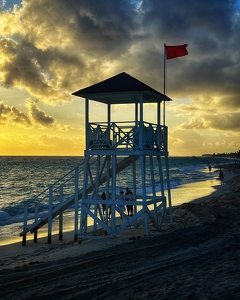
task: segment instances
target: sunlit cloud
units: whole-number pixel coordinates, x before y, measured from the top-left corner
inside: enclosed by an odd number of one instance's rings
[[[40,129],[49,128],[51,127],[60,130],[67,130],[71,127],[58,124],[55,118],[46,114],[45,112],[40,110],[36,103],[30,99],[27,99],[25,103],[28,113],[26,114],[15,107],[4,104],[3,101],[0,101],[0,125],[12,125],[14,124],[18,126],[26,128],[30,128],[35,127]]]
[[[18,125],[23,127],[27,127],[31,126],[31,119],[26,115],[22,112],[20,111],[16,108],[5,104],[1,101],[0,102],[0,124],[2,125],[13,124]]]
[[[70,1],[24,0],[9,10],[7,1],[1,0],[0,6],[0,85],[7,89],[12,88],[26,93],[25,100],[19,98],[17,105],[11,105],[3,99],[0,105],[0,126],[12,125],[25,128],[36,128],[41,131],[51,127],[63,132],[73,129],[69,124],[62,124],[60,119],[47,111],[61,104],[66,106],[74,101],[71,93],[124,71],[163,93],[163,61],[164,43],[171,45],[187,43],[189,55],[185,57],[166,61],[167,95],[174,100],[167,108],[175,118],[173,131],[174,139],[170,138],[170,143],[181,145],[183,149],[190,147],[194,152],[196,140],[205,147],[217,148],[220,144],[208,141],[210,135],[209,131],[222,134],[226,131],[230,134],[239,131],[240,96],[240,54],[239,50],[240,32],[240,19],[238,2],[231,0],[198,1],[184,0],[157,1],[153,0],[132,1],[126,0],[113,1],[105,0],[74,0]],[[128,117],[128,107],[119,106],[113,107],[113,112],[119,119],[118,112]],[[93,109],[90,114],[96,121],[99,115],[98,111]],[[238,144],[228,140],[228,144],[235,148]],[[195,130],[194,134],[189,135],[189,130]],[[188,99],[183,104],[180,99]],[[42,111],[40,103],[45,105]],[[204,130],[207,137],[202,136]],[[74,117],[79,120],[77,113]]]

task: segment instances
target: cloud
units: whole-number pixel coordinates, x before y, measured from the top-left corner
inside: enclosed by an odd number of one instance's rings
[[[179,126],[178,128],[185,129],[206,129],[207,127],[207,126],[204,121],[203,119],[199,119],[191,118],[188,123],[184,123]],[[209,127],[208,129],[210,129]]]
[[[204,153],[204,149],[203,145],[205,141],[205,137],[193,130],[180,130],[176,129],[178,130],[172,130],[169,134],[170,154],[171,156],[173,152],[176,155],[181,156],[192,155],[190,154],[195,153],[195,155],[199,155],[203,153]],[[186,136],[188,137],[186,140]]]
[[[240,54],[239,50],[240,32],[240,17],[237,0],[203,0],[199,1],[185,0],[170,0],[166,1],[150,0],[135,1],[125,0],[112,1],[108,0],[73,0],[67,1],[23,0],[21,6],[0,12],[0,84],[7,88],[13,88],[26,91],[31,101],[27,103],[28,113],[25,114],[18,109],[14,112],[13,107],[10,107],[13,122],[27,126],[37,126],[42,129],[51,126],[61,127],[56,119],[46,112],[42,112],[36,101],[51,105],[73,101],[71,93],[124,71],[137,78],[159,91],[163,91],[163,62],[164,44],[173,45],[187,43],[189,55],[166,62],[167,74],[167,95],[174,100],[168,107],[178,116],[184,117],[186,121],[176,127],[186,133],[188,129],[203,130],[238,131],[240,104]],[[2,124],[7,122],[4,114],[0,114]],[[183,139],[178,139],[179,143],[183,143]],[[183,98],[188,100],[183,103]]]
[[[0,8],[4,8],[4,7],[6,4],[6,0],[1,0],[0,3]]]
[[[231,18],[234,8],[235,1],[213,0],[209,6],[209,1],[205,0],[194,2],[190,0],[168,0],[167,2],[154,0],[143,0],[143,10],[145,11],[144,24],[150,26],[154,23],[157,23],[157,27],[162,36],[166,37],[171,36],[172,40],[179,39],[179,34],[184,35],[189,35],[189,32],[201,29],[204,31],[208,31],[209,35],[212,34],[218,38],[223,37],[223,38],[228,37],[231,32],[231,24],[232,26]]]
[[[189,118],[189,122],[182,123],[182,124],[178,126],[178,128],[187,129],[196,129],[194,130],[201,129],[219,130],[228,131],[230,130],[235,131],[240,131],[240,112],[236,113],[229,113],[214,115],[207,115],[196,118]]]
[[[4,104],[1,100],[0,102],[0,124],[2,125],[13,124],[25,127],[27,127],[31,126],[31,119],[26,115],[22,112],[17,109],[17,108],[9,106],[10,105]]]
[[[156,88],[163,85],[163,43],[172,44],[189,43],[189,56],[167,62],[168,76],[168,90],[171,97],[203,94],[218,94],[233,96],[239,95],[239,88],[238,79],[240,75],[239,61],[239,16],[236,12],[236,2],[231,0],[219,0],[195,2],[188,0],[180,0],[158,1],[154,0],[132,1],[126,0],[112,1],[108,0],[70,1],[25,0],[19,8],[7,13],[1,13],[2,38],[0,51],[5,54],[1,64],[1,73],[2,83],[8,86],[23,87],[27,89],[30,95],[42,101],[53,104],[62,101],[71,101],[70,94],[75,90],[111,76],[119,72],[126,71]]]
[[[240,101],[239,94],[236,93],[229,96],[225,96],[219,99],[218,103],[220,108],[221,108],[226,111],[226,110],[233,111],[239,111],[240,109]]]
[[[27,109],[27,114],[21,111],[17,108],[3,103],[3,101],[0,101],[0,125],[15,125],[26,128],[30,128],[35,127],[40,129],[49,128],[54,128],[58,130],[68,130],[69,126],[60,125],[54,117],[48,115],[43,111],[41,111],[35,102],[30,99],[25,100],[25,105]]]
[[[213,97],[205,95],[206,96],[202,96],[194,97],[187,103],[183,103],[179,104],[173,102],[169,107],[169,110],[176,112],[178,117],[185,117],[189,120],[179,125],[178,124],[178,128],[187,129],[197,129],[224,130],[228,130],[238,131],[240,127],[239,128],[240,112],[240,107],[238,98],[235,95],[229,98],[225,97]]]
[[[45,112],[41,111],[40,110],[36,104],[36,103],[30,100],[27,100],[26,103],[29,113],[29,115],[33,123],[38,124],[45,127],[49,127],[53,126],[56,122],[56,120],[52,117],[45,114]]]
[[[240,111],[239,113],[223,114],[211,116],[207,116],[206,118],[206,122],[208,123],[210,128],[224,130],[224,131],[227,130],[240,131]]]
[[[7,87],[17,87],[26,89],[29,93],[42,101],[51,103],[70,100],[70,93],[66,90],[70,83],[70,77],[64,75],[64,69],[68,67],[74,66],[72,70],[74,76],[74,71],[78,64],[76,60],[70,58],[68,54],[59,53],[51,49],[44,51],[35,47],[33,44],[24,41],[20,43],[18,43],[10,39],[5,38],[0,41],[0,50],[3,55],[2,62],[2,68],[1,72],[2,84]],[[57,59],[54,58],[57,53]]]
[[[169,147],[170,155],[184,156],[189,155],[201,155],[205,153],[213,153],[234,152],[240,149],[240,135],[239,131],[234,133],[221,131],[219,134],[214,134],[210,131],[202,133],[196,131],[191,128],[191,130],[183,129],[179,129],[173,130],[169,132]]]
[[[42,101],[52,104],[61,101],[71,101],[71,93],[80,86],[88,85],[90,80],[94,83],[103,77],[107,70],[116,60],[132,46],[132,34],[136,36],[138,26],[136,22],[137,14],[134,5],[127,1],[120,1],[116,3],[111,1],[68,1],[51,2],[47,1],[22,1],[22,8],[15,9],[15,11],[1,14],[2,19],[0,23],[2,31],[2,39],[0,45],[0,51],[4,54],[1,64],[1,73],[2,83],[6,86],[24,87],[31,95]]]

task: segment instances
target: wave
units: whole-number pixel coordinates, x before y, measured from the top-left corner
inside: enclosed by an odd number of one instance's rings
[[[36,195],[49,185],[71,170],[85,158],[81,157],[27,157],[16,157],[0,158],[0,162],[4,171],[0,175],[1,189],[0,198],[0,224],[1,228],[0,232],[3,232],[3,226],[18,225],[22,227],[24,218],[24,206],[32,197]],[[177,188],[184,184],[211,179],[214,177],[214,170],[210,173],[207,168],[209,161],[212,166],[219,162],[219,166],[232,161],[226,158],[222,159],[195,157],[169,157],[169,162],[170,184],[171,189]],[[125,169],[121,176],[117,175],[117,194],[128,186],[133,190],[131,175]],[[150,174],[146,174],[146,189],[147,193],[152,193]],[[140,175],[136,180],[137,188],[137,194],[142,194],[142,183]],[[40,208],[42,214],[46,214],[48,210],[48,203],[43,203]],[[157,182],[155,187],[156,193],[161,191],[160,182]],[[34,211],[30,211],[29,219],[35,219]],[[164,179],[164,189],[167,190],[167,184],[165,176]],[[69,211],[74,211],[74,205]],[[163,161],[163,168],[165,166]],[[2,233],[0,234],[1,239]]]

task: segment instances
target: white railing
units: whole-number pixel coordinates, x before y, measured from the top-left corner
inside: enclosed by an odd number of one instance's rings
[[[167,135],[168,135],[166,126],[158,125],[151,123],[145,122],[144,121],[142,127],[139,121],[135,125],[135,122],[113,122],[109,124],[106,122],[96,123],[89,123],[89,145],[88,149],[115,149],[113,150],[122,149],[130,150],[147,149],[154,149],[160,151],[168,151],[167,140]]]
[[[28,228],[35,223],[47,217],[52,217],[52,210],[59,205],[66,203],[70,200],[71,196],[75,194],[76,190],[82,188],[83,182],[83,173],[84,161],[83,161],[73,169],[52,184],[30,200],[25,204],[24,211],[24,219],[23,232],[20,233],[20,236],[28,232]]]

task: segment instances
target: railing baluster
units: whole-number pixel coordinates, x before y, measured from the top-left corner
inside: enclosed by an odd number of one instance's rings
[[[26,205],[24,209],[24,220],[23,233],[24,231],[22,241],[22,246],[26,246],[26,240],[27,224],[27,220],[28,210],[28,206]]]
[[[63,238],[63,213],[62,211],[59,215],[59,240],[62,240]],[[60,185],[60,203],[64,202],[63,201],[63,185]]]
[[[75,172],[75,216],[74,233],[74,241],[77,241],[78,239],[78,195],[79,191],[78,186],[78,167],[76,167]]]
[[[38,219],[38,214],[39,204],[35,205],[35,223]],[[37,241],[37,230],[34,230],[34,243],[38,242]]]
[[[51,244],[52,226],[52,212],[53,206],[52,208],[53,192],[53,187],[54,186],[50,185],[49,190],[49,208],[48,225],[48,244]]]

